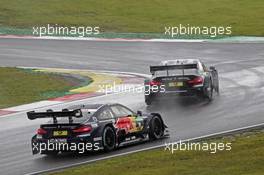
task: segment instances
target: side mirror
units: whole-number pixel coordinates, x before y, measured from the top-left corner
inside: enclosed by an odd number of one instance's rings
[[[142,116],[142,111],[137,111],[137,116]]]
[[[210,66],[209,68],[210,70],[215,71],[217,69],[213,66]]]

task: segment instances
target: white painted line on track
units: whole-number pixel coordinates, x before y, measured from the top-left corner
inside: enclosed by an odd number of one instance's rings
[[[115,42],[158,42],[185,43],[200,43],[204,42],[215,43],[234,43],[238,44],[249,43],[264,43],[264,37],[234,37],[219,39],[172,39],[174,38],[168,39],[153,39],[127,38],[105,38],[85,37],[66,37],[60,36],[62,37],[50,36],[45,36],[41,37],[35,36],[29,36],[9,35],[0,35],[0,38],[7,39],[26,39],[47,40],[61,40],[82,41],[94,41]]]
[[[196,39],[143,39],[137,38],[133,39],[117,38],[102,38],[84,37],[61,37],[47,36],[43,37],[31,36],[25,36],[7,35],[2,35],[0,38],[13,39],[27,39],[46,40],[61,40],[80,41],[100,41],[119,42],[186,42],[190,43],[197,42],[203,42],[206,40]]]
[[[0,117],[0,121],[2,118],[14,116],[25,113],[27,111],[34,110],[38,110],[49,107],[51,108],[54,107],[58,107],[58,106],[63,104],[66,105],[70,105],[76,103],[81,103],[83,101],[87,101],[87,99],[93,99],[102,98],[106,96],[111,96],[124,93],[126,92],[121,92],[117,93],[107,94],[104,95],[92,97],[87,98],[73,101],[64,102],[57,104],[53,104],[46,106],[44,106],[36,108],[29,109],[24,111],[20,111],[13,113],[1,116]]]
[[[26,104],[18,106],[7,108],[3,109],[5,110],[10,111],[23,111],[39,108],[47,106],[60,104],[64,102],[59,101],[55,101],[43,100],[45,101],[33,102],[35,103]]]
[[[140,73],[130,72],[120,71],[116,71],[102,70],[86,69],[71,69],[59,68],[55,68],[39,67],[31,67],[19,66],[16,68],[33,69],[61,69],[65,70],[80,71],[88,71],[100,73],[107,73],[114,74],[118,74],[123,75],[121,74],[133,75],[140,76],[144,78],[150,78],[151,76],[151,75]]]
[[[160,145],[150,147],[126,152],[104,157],[91,160],[81,162],[55,168],[39,171],[34,172],[26,174],[24,175],[33,175],[40,174],[62,170],[68,168],[75,167],[80,165],[87,164],[103,160],[109,159],[126,155],[139,152],[150,150],[163,147],[165,146],[165,143]],[[236,132],[253,128],[262,127],[264,126],[264,123],[253,125],[238,128],[230,130],[223,131],[210,134],[196,137],[188,139],[172,142],[176,144],[181,142],[185,142],[203,139],[205,138],[209,138],[214,136],[223,135],[230,133]]]

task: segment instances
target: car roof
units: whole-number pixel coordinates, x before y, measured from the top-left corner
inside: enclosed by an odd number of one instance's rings
[[[67,109],[75,110],[76,109],[90,109],[97,110],[101,108],[101,107],[115,105],[121,105],[117,103],[111,103],[99,104],[95,103],[93,104],[84,104],[71,106]]]
[[[200,62],[200,60],[198,59],[177,59],[173,60],[166,60],[161,62],[160,64],[165,66],[168,65],[179,65],[192,64],[196,64]]]
[[[77,105],[71,106],[67,109],[73,109],[71,110],[80,109],[98,109],[105,105],[106,104],[80,104],[82,105]]]

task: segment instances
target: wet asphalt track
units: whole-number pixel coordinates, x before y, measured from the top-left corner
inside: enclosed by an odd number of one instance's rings
[[[189,99],[184,99],[172,100],[165,102],[156,103],[153,107],[147,108],[144,103],[142,94],[121,94],[84,100],[83,102],[120,102],[134,109],[140,109],[144,111],[153,111],[160,112],[168,126],[171,134],[169,139],[157,142],[136,145],[131,147],[120,149],[111,153],[106,154],[86,155],[79,156],[75,155],[63,155],[56,158],[51,158],[39,155],[35,156],[31,156],[30,143],[30,138],[42,120],[32,121],[27,120],[25,114],[15,114],[9,117],[0,118],[0,174],[8,174],[12,175],[28,173],[36,171],[48,169],[88,160],[99,158],[107,155],[111,155],[157,145],[164,142],[175,141],[204,135],[264,122],[264,44],[231,44],[203,43],[155,43],[133,42],[106,42],[84,41],[66,41],[34,40],[0,39],[0,66],[29,66],[84,69],[110,70],[136,72],[141,73],[148,73],[148,65],[157,63],[162,60],[178,58],[201,58],[205,63],[215,65],[219,71],[221,87],[221,95],[215,97],[215,100],[209,104],[197,100]],[[55,108],[61,109],[62,105]]]

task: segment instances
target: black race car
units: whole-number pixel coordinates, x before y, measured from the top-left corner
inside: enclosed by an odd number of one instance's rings
[[[82,153],[88,151],[95,151],[100,150],[111,151],[120,146],[139,141],[159,139],[167,135],[166,127],[160,114],[156,113],[144,114],[140,111],[136,113],[121,104],[89,104],[87,105],[82,105],[74,106],[58,111],[47,110],[46,112],[36,112],[32,111],[27,113],[28,119],[33,120],[39,118],[52,118],[52,120],[46,124],[42,124],[32,139],[32,148],[33,154],[38,154],[55,155],[61,152],[77,152]]]
[[[145,104],[149,105],[158,98],[164,97],[185,96],[196,96],[205,98],[211,101],[213,98],[213,91],[219,93],[219,86],[218,73],[215,67],[211,66],[209,69],[198,59],[180,59],[176,60],[170,60],[161,62],[161,65],[157,66],[150,66],[150,71],[152,75],[152,79],[145,79]]]

